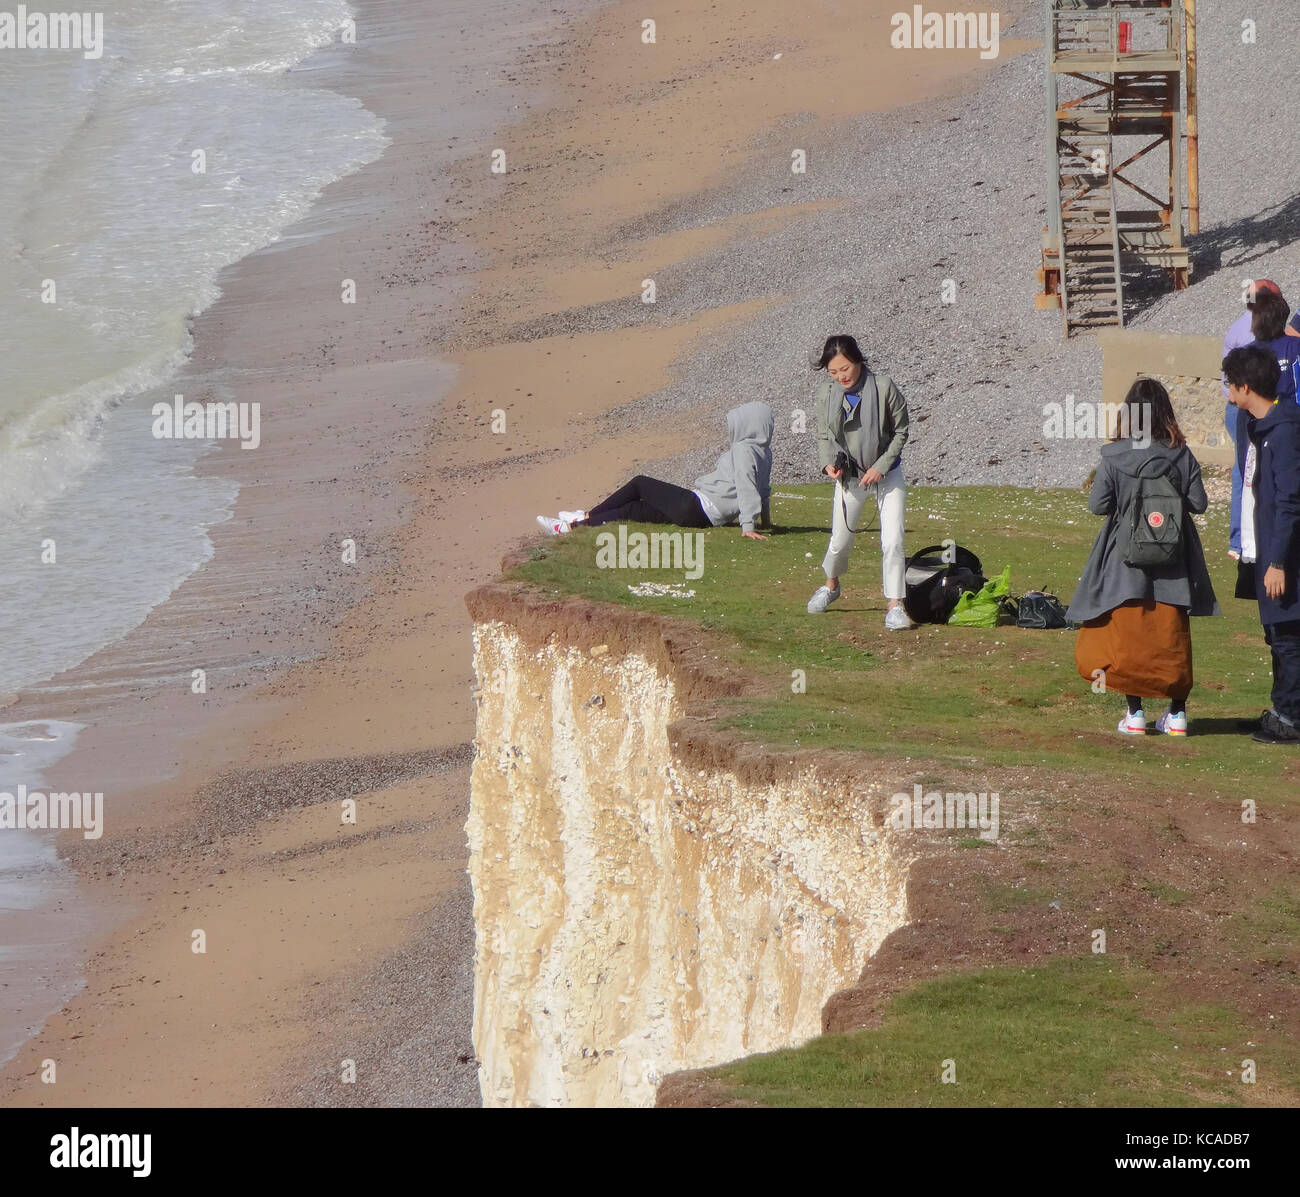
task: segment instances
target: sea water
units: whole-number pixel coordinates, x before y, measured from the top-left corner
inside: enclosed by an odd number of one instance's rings
[[[0,705],[6,697],[73,666],[132,630],[212,553],[208,529],[230,515],[235,485],[193,472],[210,443],[142,437],[140,419],[124,419],[131,400],[176,375],[191,349],[189,321],[217,298],[219,272],[275,239],[308,211],[324,186],[380,156],[387,143],[382,121],[356,101],[298,81],[288,70],[322,46],[349,41],[351,12],[344,0],[115,0],[93,8],[103,15],[103,48],[97,58],[73,49],[0,48],[0,541]],[[32,924],[72,902],[70,874],[57,862],[52,836],[3,828],[0,844],[0,993],[25,992],[32,980]],[[71,748],[77,726],[51,723],[0,726],[0,791],[19,780],[37,789],[43,770]],[[47,977],[46,998],[66,995],[71,975]],[[28,3],[28,13],[74,10]],[[0,1062],[18,1045],[0,1041]],[[0,13],[19,6],[0,0]]]
[[[194,478],[192,463],[208,446],[114,434],[113,412],[125,401],[174,375],[190,349],[188,321],[216,299],[218,272],[269,242],[306,212],[324,185],[377,157],[386,143],[380,120],[352,99],[295,84],[285,69],[344,35],[350,14],[344,0],[120,0],[105,6],[103,56],[93,60],[74,50],[0,49],[0,329],[5,330],[0,372],[0,696],[71,666],[131,629],[211,553],[205,529],[227,512],[233,496],[227,484]]]

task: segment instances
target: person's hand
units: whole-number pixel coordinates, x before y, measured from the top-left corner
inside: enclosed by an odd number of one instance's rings
[[[883,475],[874,468],[868,468],[862,476],[860,485],[864,488],[882,481]]]
[[[758,532],[750,530],[751,531],[743,531],[741,535],[745,538],[763,541],[768,539],[768,536],[760,534]]]
[[[842,477],[843,471],[837,469],[832,465],[828,465],[825,469],[825,473],[830,476],[833,480],[839,481]]]
[[[1279,599],[1284,595],[1286,587],[1286,573],[1280,568],[1270,566],[1264,576],[1264,591],[1269,598],[1275,600]]]

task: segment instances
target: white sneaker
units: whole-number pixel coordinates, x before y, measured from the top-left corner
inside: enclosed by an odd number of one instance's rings
[[[1158,717],[1156,725],[1156,733],[1174,736],[1186,736],[1188,732],[1188,718],[1185,711],[1176,715],[1169,710]]]
[[[557,519],[570,525],[586,520],[588,512],[581,510],[573,511],[560,511]]]
[[[1143,710],[1138,711],[1124,716],[1119,722],[1117,729],[1120,733],[1130,735],[1147,735],[1147,729],[1146,718]]]
[[[539,525],[550,535],[561,535],[569,533],[571,529],[570,524],[562,518],[554,518],[538,515],[536,518]]]
[[[912,628],[914,624],[901,604],[887,609],[885,620],[885,627],[890,630],[903,630]]]
[[[828,586],[823,585],[814,593],[807,606],[807,613],[824,613],[829,605],[840,598],[841,591],[838,587],[832,591]]]

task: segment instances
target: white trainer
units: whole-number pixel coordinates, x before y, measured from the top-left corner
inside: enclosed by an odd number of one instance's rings
[[[1156,725],[1156,733],[1174,736],[1186,736],[1188,732],[1188,718],[1186,712],[1175,714],[1169,710],[1158,717]]]
[[[913,622],[901,604],[888,609],[885,616],[885,627],[890,630],[905,630],[914,627]]]
[[[1117,729],[1120,733],[1128,735],[1147,735],[1147,725],[1144,711],[1139,710],[1135,712],[1126,714],[1119,722]]]
[[[808,603],[807,608],[807,613],[824,613],[829,605],[840,598],[841,592],[839,586],[832,591],[828,586],[822,585],[814,594]]]
[[[539,525],[550,535],[561,535],[569,533],[571,529],[570,524],[561,518],[554,518],[538,515],[536,518]]]
[[[572,525],[584,521],[587,517],[587,512],[581,509],[572,511],[560,511],[558,514],[558,520]]]

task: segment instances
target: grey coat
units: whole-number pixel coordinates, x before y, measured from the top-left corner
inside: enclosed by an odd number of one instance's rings
[[[822,382],[817,394],[818,443],[820,464],[823,469],[832,464],[840,450],[846,451],[862,471],[872,467],[884,476],[897,464],[909,436],[909,416],[905,399],[891,378],[868,372],[862,383],[862,402],[852,416],[846,418],[843,409],[845,388],[832,379]],[[875,401],[875,417],[864,422],[862,418],[862,405]]]
[[[1143,448],[1130,439],[1105,444],[1087,505],[1092,513],[1109,517],[1096,540],[1069,607],[1068,617],[1078,624],[1104,615],[1129,600],[1149,600],[1189,609],[1190,616],[1220,615],[1196,526],[1189,516],[1184,522],[1184,556],[1182,562],[1157,569],[1136,568],[1125,564],[1116,532],[1138,493],[1137,467],[1159,455],[1172,461],[1171,479],[1184,496],[1186,513],[1201,514],[1209,506],[1198,463],[1186,445],[1175,449],[1156,441]]]

